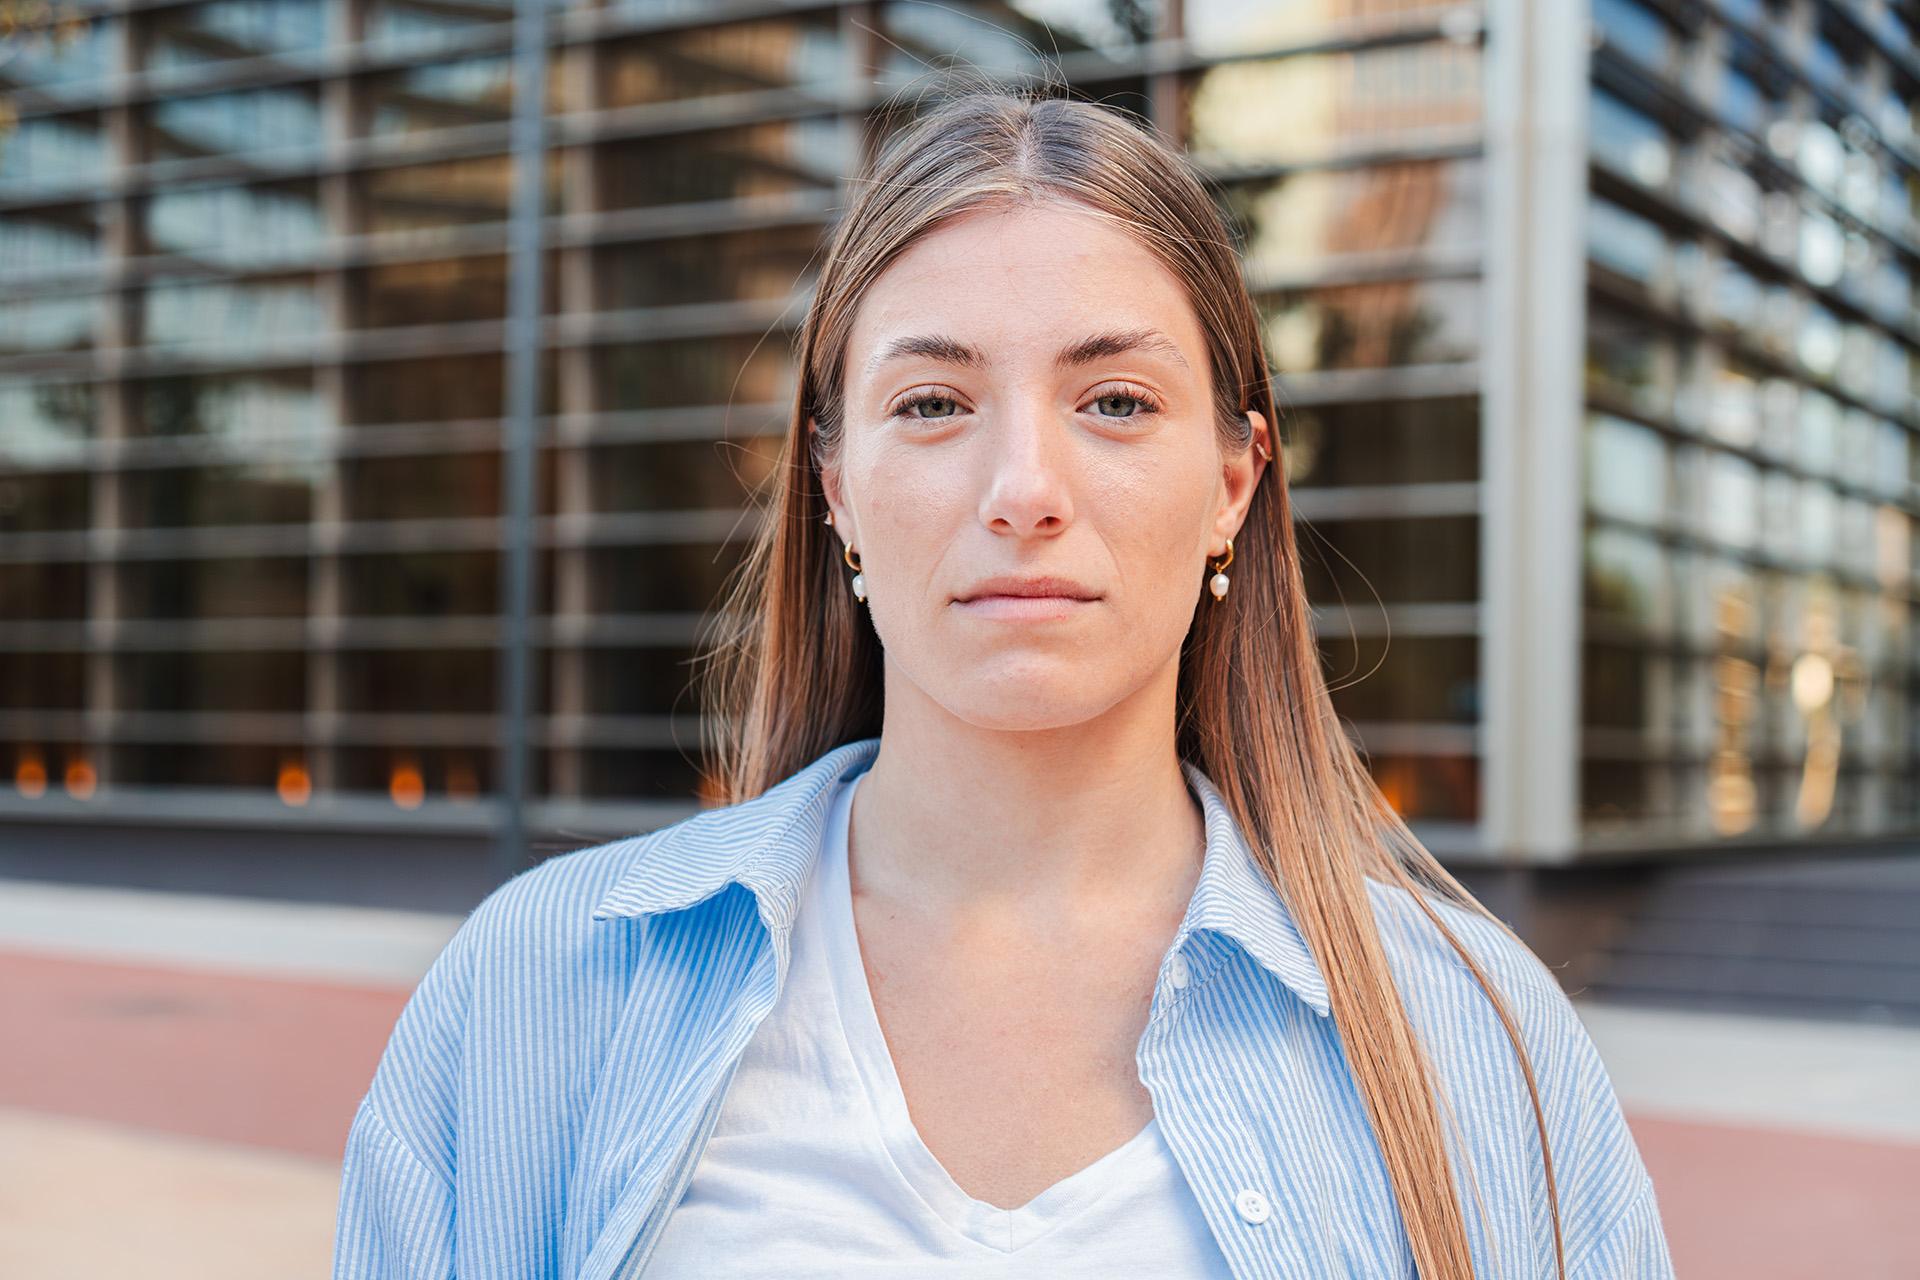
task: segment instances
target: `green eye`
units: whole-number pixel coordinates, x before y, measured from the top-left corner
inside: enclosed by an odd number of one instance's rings
[[[942,418],[952,416],[957,412],[957,404],[949,398],[941,397],[928,397],[914,401],[910,407],[915,416],[926,418]]]
[[[1119,417],[1130,417],[1136,413],[1140,403],[1135,397],[1121,394],[1113,394],[1099,397],[1095,402],[1098,412],[1104,416]]]

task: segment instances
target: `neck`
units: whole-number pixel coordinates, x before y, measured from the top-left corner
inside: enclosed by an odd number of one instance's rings
[[[1048,730],[990,730],[958,720],[888,663],[882,748],[859,793],[853,817],[858,879],[875,890],[958,906],[991,898],[1041,902],[1175,896],[1183,903],[1198,875],[1205,828],[1182,775],[1175,741],[1176,664],[1111,710],[1083,724]]]

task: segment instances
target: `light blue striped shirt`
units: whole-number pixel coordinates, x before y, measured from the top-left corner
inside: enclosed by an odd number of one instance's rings
[[[557,858],[509,883],[474,913],[409,1002],[354,1124],[345,1161],[335,1263],[336,1280],[463,1278],[602,1280],[638,1277],[697,1164],[737,1060],[782,986],[793,924],[838,782],[870,764],[877,742],[842,747],[758,799],[649,835]],[[1185,958],[1183,986],[1164,965],[1136,1059],[1164,1133],[1236,1278],[1411,1277],[1414,1272],[1382,1162],[1332,1024],[1324,982],[1281,900],[1258,870],[1216,791],[1195,774],[1208,837],[1202,875],[1171,952]],[[1538,1133],[1518,1065],[1492,1007],[1458,957],[1402,893],[1376,888],[1375,906],[1399,984],[1447,1096],[1477,1276],[1484,1280],[1548,1280],[1556,1272]],[[1569,1278],[1651,1280],[1672,1276],[1652,1188],[1594,1049],[1552,977],[1498,929],[1468,913],[1444,910],[1511,1003],[1537,1073],[1558,1179]],[[1249,1190],[1271,1207],[1256,1223],[1235,1208]]]

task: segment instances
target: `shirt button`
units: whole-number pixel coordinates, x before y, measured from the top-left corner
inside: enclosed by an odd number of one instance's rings
[[[1168,981],[1175,990],[1184,990],[1189,984],[1191,979],[1190,964],[1182,953],[1176,952],[1170,958],[1168,968]]]
[[[1264,1196],[1251,1189],[1240,1191],[1235,1201],[1235,1207],[1244,1221],[1251,1225],[1258,1225],[1267,1221],[1271,1213],[1270,1205]]]

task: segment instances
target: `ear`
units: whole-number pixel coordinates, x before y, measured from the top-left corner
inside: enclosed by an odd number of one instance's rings
[[[1251,409],[1246,415],[1251,427],[1249,447],[1223,462],[1224,501],[1217,513],[1208,555],[1215,557],[1224,556],[1227,541],[1236,535],[1244,521],[1258,484],[1274,454],[1271,429],[1263,415]]]
[[[823,490],[832,518],[832,524],[845,545],[857,547],[851,513],[846,505],[841,486],[841,474],[836,460],[821,466],[821,479]],[[806,426],[809,438],[817,432],[816,421],[810,417]]]

